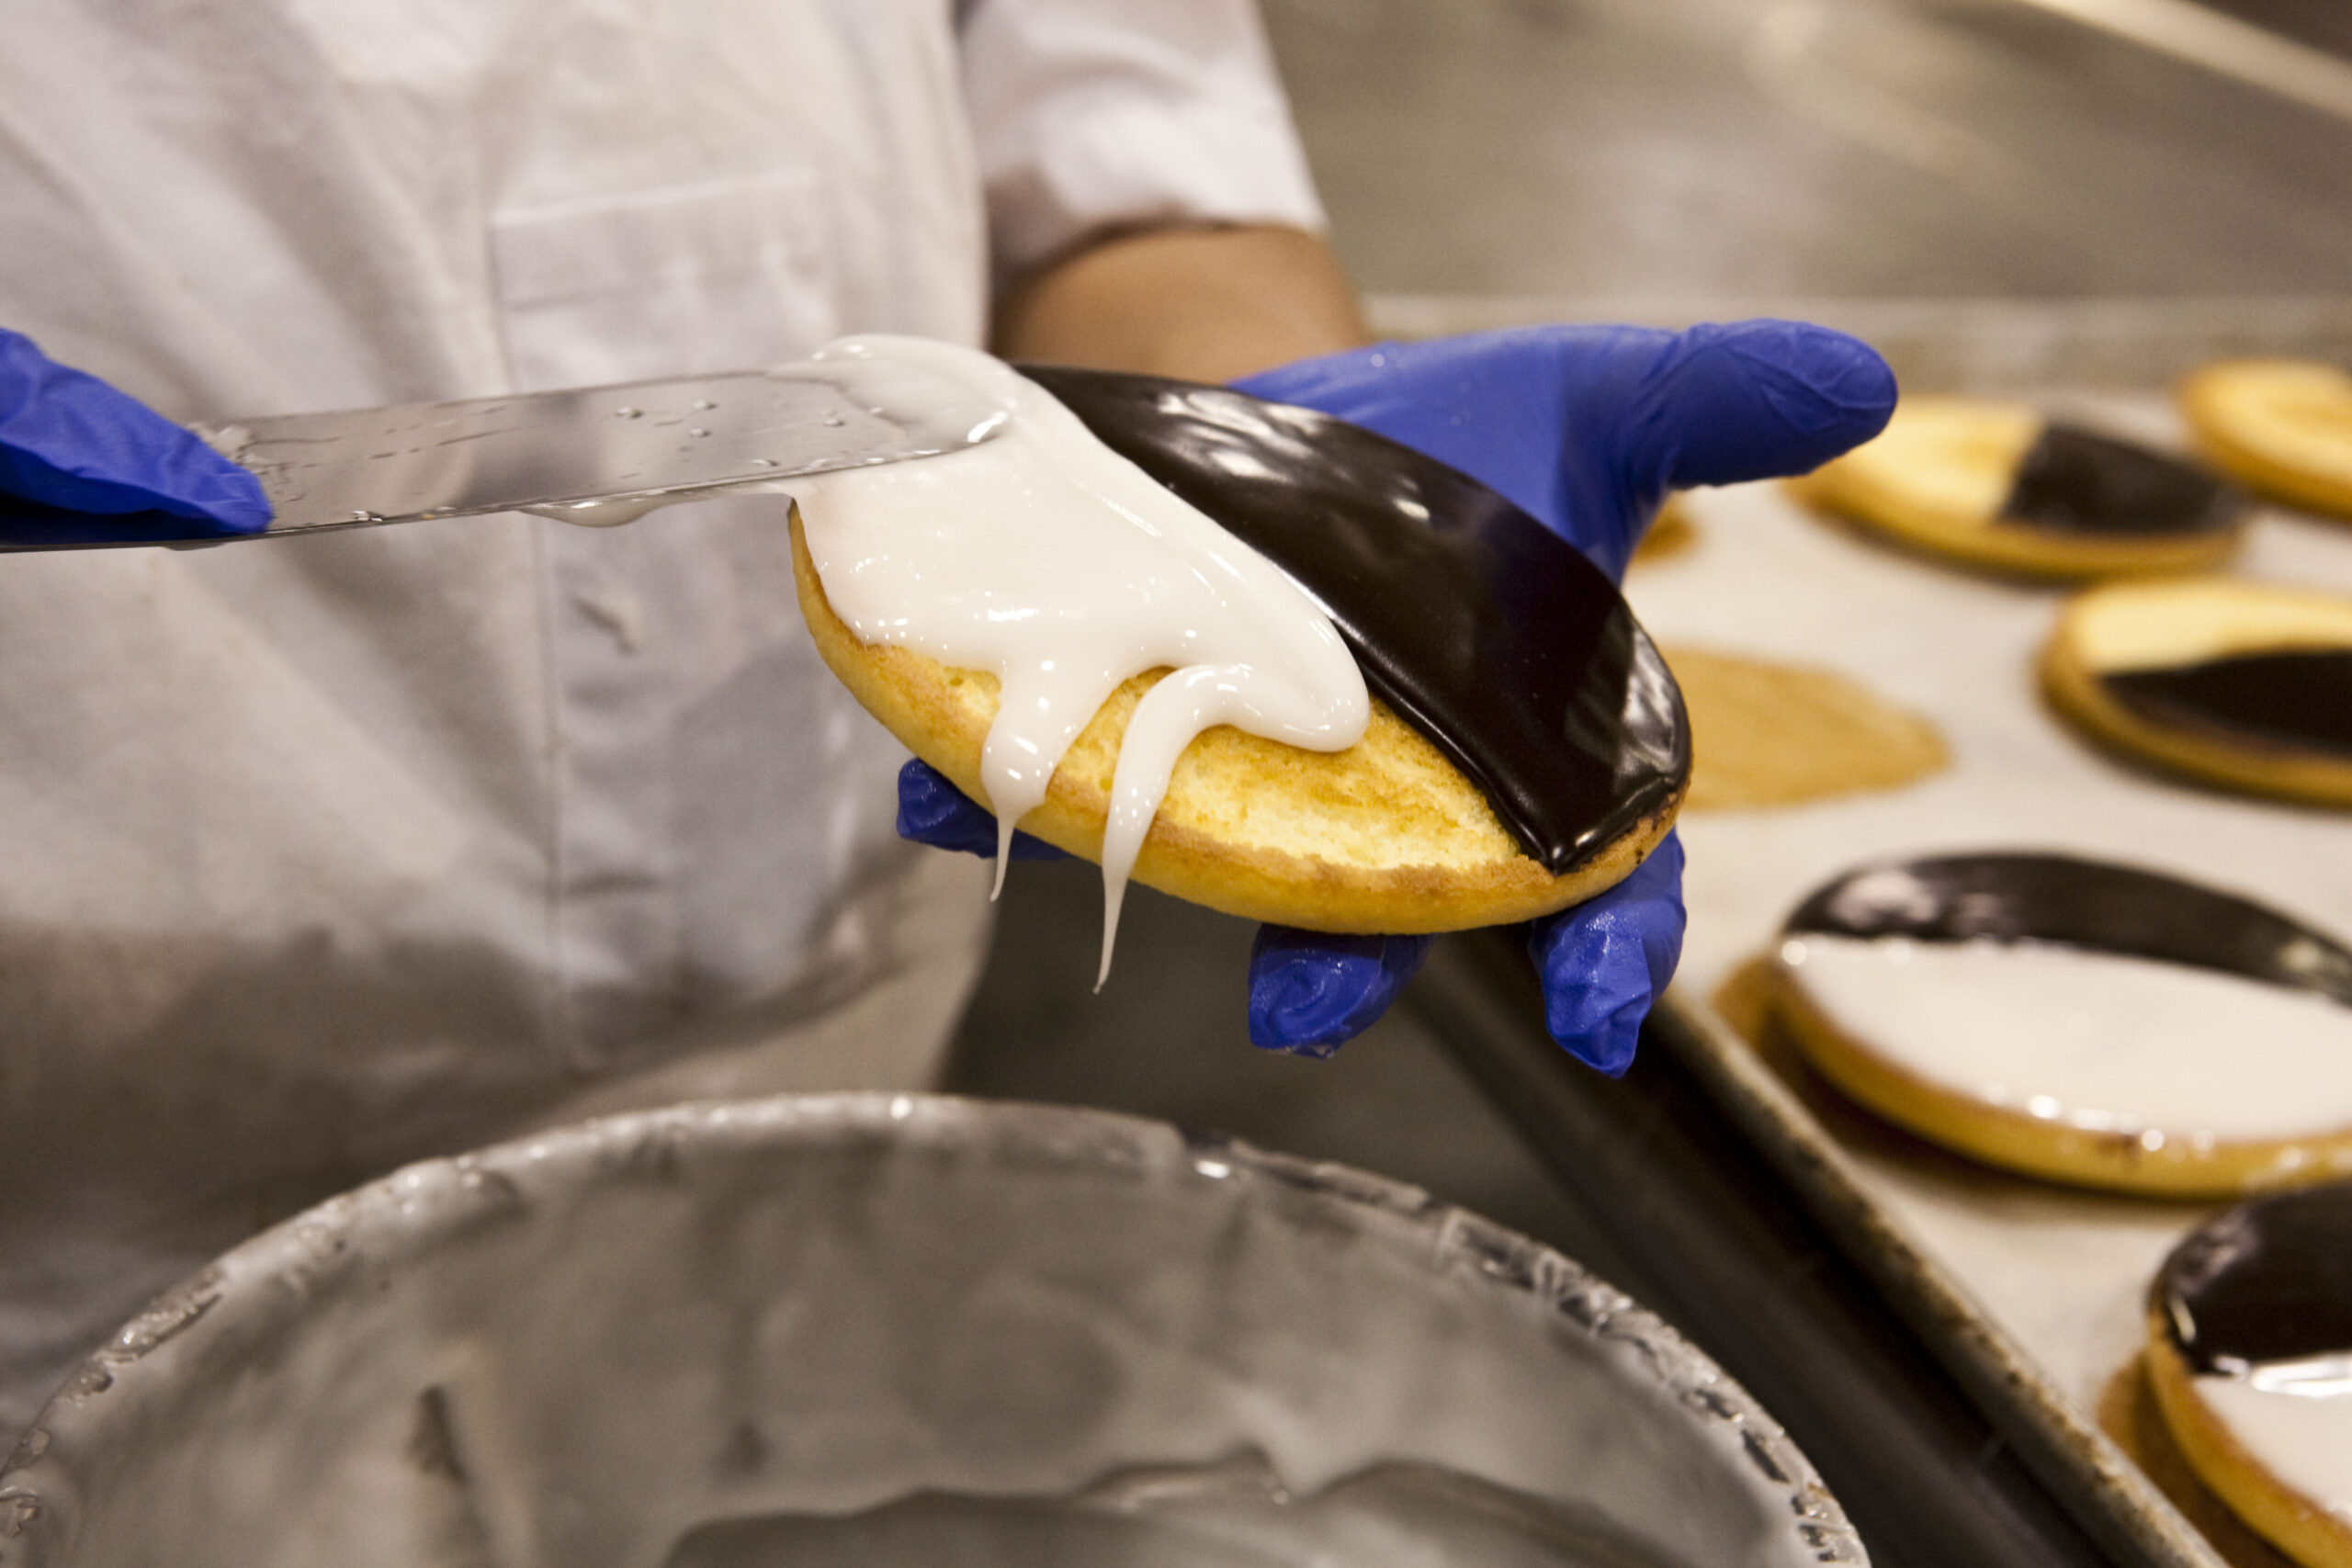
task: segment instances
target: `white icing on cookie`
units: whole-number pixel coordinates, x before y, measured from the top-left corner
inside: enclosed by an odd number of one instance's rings
[[[1781,958],[1814,1005],[1841,1031],[1891,1062],[1949,1091],[2026,1115],[2089,1131],[2137,1134],[2155,1148],[2168,1140],[2252,1142],[2335,1133],[2352,1127],[2352,1010],[2317,995],[2203,969],[2047,944],[1920,942],[1807,933],[1784,942]]]
[[[2256,1366],[2245,1376],[2199,1375],[2189,1380],[2195,1394],[2264,1469],[2302,1495],[2352,1526],[2352,1355],[2324,1359],[2330,1365],[2305,1362]],[[2310,1372],[2310,1376],[2281,1375],[2282,1366],[2289,1372]]]
[[[1369,695],[1351,655],[1318,604],[1277,567],[1108,448],[1051,395],[986,354],[924,340],[865,335],[828,345],[820,359],[864,364],[875,374],[932,377],[956,394],[984,396],[1006,423],[991,441],[944,457],[788,481],[826,600],[861,639],[910,648],[952,666],[992,671],[1001,682],[1000,708],[985,743],[982,766],[987,802],[1000,820],[999,886],[1014,823],[1044,800],[1054,768],[1107,697],[1127,678],[1159,667],[1173,668],[1140,702],[1122,739],[1102,857],[1106,905],[1101,974],[1107,976],[1123,890],[1181,752],[1199,732],[1220,723],[1308,750],[1339,751],[1361,739],[1369,719]]]

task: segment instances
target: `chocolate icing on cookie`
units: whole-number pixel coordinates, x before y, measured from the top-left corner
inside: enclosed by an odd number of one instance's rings
[[[2352,758],[2352,649],[2308,649],[2250,653],[2188,664],[2103,672],[2098,681],[2119,705],[2153,723],[2211,731],[2230,739]]]
[[[2060,422],[2047,424],[2019,464],[2011,491],[1999,513],[2002,520],[2057,533],[2110,536],[2176,536],[2224,533],[2233,527],[2245,502],[2236,488],[2185,461]]]
[[[1570,545],[1484,484],[1409,448],[1316,412],[1267,402],[1227,389],[1135,375],[1024,366],[1022,372],[1054,394],[1106,444],[1280,566],[1319,601],[1356,657],[1369,686],[1482,789],[1523,849],[1555,875],[1575,870],[1679,795],[1690,771],[1690,740],[1679,694],[1663,661],[1606,577]]]
[[[2197,1230],[2168,1257],[2155,1282],[2156,1304],[2185,1359],[2199,1373],[2235,1373],[2264,1364],[2352,1354],[2352,1183],[2338,1183],[2249,1201],[2217,1216]]]
[[[1820,933],[1865,939],[1900,936],[1921,942],[2046,942],[2218,971],[2287,987],[2315,991],[2352,1007],[2352,951],[2289,917],[2235,896],[2134,867],[2047,854],[1988,853],[1920,859],[1853,871],[1810,895],[1786,921],[1789,934]]]

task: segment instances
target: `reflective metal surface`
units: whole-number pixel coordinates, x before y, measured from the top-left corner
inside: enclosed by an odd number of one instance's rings
[[[214,446],[256,473],[277,513],[266,536],[527,509],[592,525],[628,522],[651,506],[710,491],[951,451],[994,434],[985,400],[932,387],[898,389],[877,384],[867,367],[830,364],[514,396],[248,420],[201,432]]]
[[[300,1215],[228,1254],[128,1325],[48,1406],[0,1475],[0,1564],[7,1568],[421,1568],[484,1563],[639,1568],[782,1561],[758,1543],[843,1538],[827,1523],[943,1502],[1015,1531],[1094,1514],[1104,1480],[1154,1466],[1182,1480],[1193,1516],[1225,1519],[1228,1540],[1092,1560],[1148,1565],[1388,1561],[1400,1494],[1512,1503],[1584,1549],[1486,1558],[1556,1568],[1794,1568],[1865,1561],[1850,1529],[1798,1450],[1745,1392],[1654,1316],[1560,1255],[1396,1182],[1099,1111],[846,1095],[688,1106],[582,1124],[462,1157],[422,1163]],[[1388,1506],[1349,1510],[1358,1535],[1316,1542],[1314,1522],[1262,1531],[1270,1499],[1339,1497],[1369,1478]],[[1198,1483],[1237,1465],[1274,1482],[1235,1508]],[[823,1555],[828,1562],[889,1564],[868,1549]]]
[[[1343,258],[1374,298],[1540,296],[1634,306],[1758,299],[2330,295],[2352,289],[2352,123],[2205,63],[2021,0],[1266,0],[1265,12]],[[2183,0],[2075,0],[2110,17],[2214,14]]]

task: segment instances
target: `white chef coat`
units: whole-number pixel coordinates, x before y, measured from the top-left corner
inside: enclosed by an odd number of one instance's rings
[[[611,532],[505,516],[185,552],[151,549],[0,558],[0,1433],[13,1432],[76,1357],[148,1293],[288,1208],[396,1163],[559,1116],[713,1091],[920,1084],[978,967],[982,866],[904,847],[890,830],[899,750],[822,671],[797,620],[780,501],[683,506]],[[0,321],[180,419],[268,413],[734,368],[790,356],[848,330],[982,338],[989,284],[1114,224],[1209,220],[1321,221],[1248,0],[13,0],[0,35]]]

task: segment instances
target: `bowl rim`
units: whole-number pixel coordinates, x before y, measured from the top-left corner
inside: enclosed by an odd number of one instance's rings
[[[77,1461],[103,1459],[114,1414],[140,1389],[168,1387],[174,1358],[151,1356],[162,1345],[291,1324],[310,1311],[310,1286],[351,1268],[395,1263],[525,1202],[526,1185],[574,1184],[630,1170],[668,1171],[692,1150],[752,1153],[773,1147],[875,1144],[1016,1152],[1026,1158],[1136,1169],[1188,1165],[1194,1179],[1279,1189],[1315,1201],[1375,1212],[1428,1234],[1431,1272],[1466,1278],[1476,1288],[1531,1296],[1589,1337],[1632,1349],[1617,1362],[1629,1377],[1647,1378],[1725,1454],[1726,1467],[1755,1491],[1785,1506],[1793,1540],[1815,1562],[1866,1565],[1860,1537],[1804,1455],[1750,1393],[1662,1318],[1556,1250],[1401,1181],[1343,1165],[1261,1149],[1235,1137],[1100,1109],[925,1094],[853,1092],[694,1102],[610,1115],[536,1132],[466,1153],[421,1160],[325,1200],[250,1237],[157,1296],[89,1356],[42,1407],[0,1469],[0,1568],[42,1568],[66,1561],[84,1490]]]

